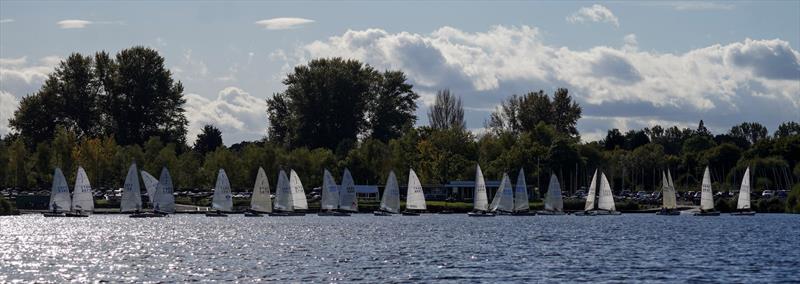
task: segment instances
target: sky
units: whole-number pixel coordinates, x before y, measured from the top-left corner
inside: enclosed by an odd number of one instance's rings
[[[0,1],[0,136],[12,131],[7,124],[22,97],[36,92],[59,61],[74,52],[89,54],[103,50],[114,54],[125,48],[140,45],[157,49],[174,75],[184,86],[189,127],[188,140],[192,142],[204,124],[213,124],[222,130],[225,145],[260,139],[266,135],[266,98],[285,89],[280,80],[296,66],[315,58],[336,56],[361,60],[380,70],[403,70],[420,95],[417,125],[428,125],[427,112],[437,90],[448,88],[464,100],[466,125],[473,133],[482,134],[489,115],[508,96],[542,90],[550,94],[558,88],[566,88],[584,109],[578,128],[584,141],[601,140],[608,129],[617,128],[623,131],[657,125],[695,128],[701,118],[712,132],[721,133],[744,121],[760,122],[773,132],[781,122],[800,120],[800,1],[661,1],[657,2],[475,1],[354,1],[350,2],[160,1],[4,1]]]

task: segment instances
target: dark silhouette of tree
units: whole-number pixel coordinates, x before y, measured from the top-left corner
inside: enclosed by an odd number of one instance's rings
[[[649,138],[643,130],[629,130],[625,135],[625,144],[624,148],[627,150],[633,150],[646,144],[650,143]]]
[[[791,136],[796,135],[800,135],[800,124],[796,122],[792,121],[788,121],[790,122],[785,122],[780,125],[779,126],[773,135],[776,138],[782,138]]]
[[[290,140],[291,123],[295,120],[291,116],[291,112],[285,95],[277,92],[271,99],[267,99],[268,111],[268,119],[269,123],[268,130],[268,138],[271,142],[288,147]]]
[[[428,114],[429,121],[431,128],[440,130],[451,129],[457,129],[464,130],[466,127],[464,120],[464,111],[461,99],[455,95],[451,93],[449,89],[445,89],[437,92],[435,103],[430,108]]]
[[[178,82],[174,82],[169,71],[164,66],[164,59],[154,50],[142,47],[134,47],[120,51],[113,61],[105,52],[96,53],[94,57],[81,55],[76,53],[61,62],[37,93],[24,98],[10,121],[10,126],[17,130],[28,143],[34,145],[40,142],[52,139],[57,127],[62,126],[74,133],[80,138],[89,137],[114,136],[117,142],[122,145],[141,144],[151,136],[160,136],[163,141],[185,143],[185,137],[187,121],[183,112],[183,86]]]
[[[768,137],[768,132],[767,128],[759,123],[755,122],[745,122],[738,125],[734,126],[730,129],[729,134],[734,137],[744,139],[751,144],[756,144],[760,140],[764,139]]]
[[[412,85],[407,83],[406,75],[399,71],[385,71],[380,78],[376,92],[376,96],[370,108],[369,118],[371,129],[371,137],[379,140],[383,142],[387,142],[391,139],[402,136],[402,130],[406,127],[412,126],[416,121],[416,117],[415,113],[417,106],[415,100],[420,97],[412,89]]]
[[[580,119],[582,111],[581,107],[575,102],[569,94],[567,89],[563,88],[559,88],[554,94],[554,97],[552,103],[553,113],[552,111],[553,118],[553,122],[558,132],[574,137],[577,137],[579,134],[576,127],[577,121]]]
[[[703,120],[700,120],[697,128],[695,132],[695,134],[703,136],[711,137],[712,136],[710,131],[705,127],[704,122]]]
[[[614,129],[608,131],[606,136],[602,143],[606,150],[613,150],[618,147],[623,148],[625,147],[626,139],[618,129],[614,128]]]
[[[537,92],[531,92],[521,96],[513,95],[507,100],[502,102],[500,108],[491,114],[489,121],[486,125],[496,133],[508,131],[517,134],[531,131],[541,122],[554,126],[557,132],[563,134],[573,137],[577,137],[579,133],[576,128],[577,121],[581,116],[582,109],[577,103],[573,101],[567,89],[560,88],[555,93],[552,102],[549,96],[541,90]]]
[[[195,142],[193,147],[195,151],[202,155],[204,155],[217,149],[218,147],[223,146],[222,134],[220,130],[212,125],[205,125],[201,133],[197,135],[197,138]]]

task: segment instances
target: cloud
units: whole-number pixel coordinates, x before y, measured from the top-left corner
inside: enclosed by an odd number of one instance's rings
[[[65,29],[79,29],[84,28],[93,23],[93,22],[85,20],[69,19],[71,20],[64,20],[57,22],[57,24],[60,28]]]
[[[255,24],[262,26],[266,29],[271,30],[281,30],[297,28],[301,27],[301,26],[315,22],[314,20],[302,18],[288,17],[283,17],[279,18],[275,18],[262,20],[255,22]]]
[[[637,127],[651,121],[677,122],[682,123],[704,119],[709,126],[724,129],[742,121],[758,121],[773,127],[785,120],[800,120],[800,54],[782,39],[763,40],[747,39],[737,42],[707,46],[682,53],[663,53],[639,50],[635,35],[627,35],[620,47],[599,46],[583,50],[549,44],[542,39],[538,28],[525,26],[516,27],[496,26],[485,32],[467,32],[451,27],[443,27],[426,34],[402,32],[392,33],[379,29],[349,30],[342,34],[302,45],[295,50],[280,50],[269,56],[274,60],[284,60],[288,66],[302,64],[313,58],[338,56],[361,60],[379,69],[398,69],[404,71],[420,95],[419,124],[426,124],[425,106],[439,88],[448,88],[462,96],[466,109],[468,127],[480,127],[497,104],[507,96],[543,89],[550,94],[557,87],[566,87],[583,107],[585,116],[625,119],[628,126]],[[579,129],[589,131],[589,120],[581,119]],[[603,129],[609,129],[611,120],[605,119]]]
[[[4,91],[17,97],[21,97],[27,94],[36,92],[47,77],[54,69],[57,64],[59,64],[62,58],[57,56],[50,56],[44,57],[30,64],[25,56],[18,58],[0,58],[0,91]]]
[[[11,23],[15,21],[16,20],[8,18],[6,19],[0,19],[0,24],[2,24]]]
[[[178,79],[189,81],[187,80],[201,79],[206,77],[209,73],[208,68],[204,61],[193,56],[193,52],[192,49],[186,49],[183,54],[181,62],[177,65],[171,68],[171,70],[175,75]]]
[[[237,87],[227,87],[220,91],[215,99],[209,99],[197,94],[186,94],[186,114],[189,122],[187,138],[189,144],[193,143],[205,124],[212,124],[221,130],[223,135],[223,141],[229,145],[243,141],[257,140],[266,136],[266,112],[267,106],[264,99],[254,97],[247,92]]]
[[[577,11],[572,14],[565,19],[571,23],[598,22],[612,23],[615,27],[619,27],[619,20],[609,9],[604,6],[597,4],[595,4],[590,7],[582,7]]]
[[[13,117],[13,113],[18,108],[19,102],[17,98],[13,95],[5,91],[0,90],[0,137],[1,137],[11,132],[11,130],[8,124],[8,120]]]

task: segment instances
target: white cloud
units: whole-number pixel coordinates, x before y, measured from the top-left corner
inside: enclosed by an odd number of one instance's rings
[[[25,64],[27,60],[27,56],[22,56],[24,57],[16,58],[0,58],[0,66],[7,65],[16,66]]]
[[[572,50],[567,47],[549,45],[543,41],[537,28],[525,26],[517,27],[496,26],[485,32],[466,32],[450,27],[443,27],[428,34],[402,32],[390,33],[380,29],[348,30],[343,34],[303,45],[294,51],[277,51],[270,56],[274,60],[284,59],[291,66],[303,63],[312,58],[338,56],[361,60],[379,69],[399,69],[405,72],[421,96],[421,103],[427,102],[437,89],[449,88],[464,98],[469,127],[482,126],[490,110],[506,96],[542,89],[550,93],[557,87],[567,87],[581,104],[586,116],[629,117],[653,116],[648,120],[679,121],[697,121],[704,118],[710,125],[728,126],[743,121],[760,121],[773,127],[784,120],[800,120],[800,54],[784,40],[752,40],[708,46],[683,53],[662,53],[638,50],[635,34],[626,36],[622,48],[599,46],[584,50]],[[421,104],[418,115],[424,124],[426,108]],[[771,109],[767,114],[762,109]]]
[[[16,20],[8,18],[6,19],[0,19],[0,24],[11,23],[15,21]]]
[[[92,21],[74,19],[70,19],[68,20],[64,20],[57,22],[57,24],[60,28],[65,29],[79,29],[84,28],[93,23]]]
[[[12,118],[14,111],[18,108],[19,102],[15,96],[5,91],[0,90],[0,137],[1,137],[11,132],[11,130],[8,124],[8,120]]]
[[[282,30],[289,29],[298,28],[304,25],[309,24],[314,22],[314,20],[302,18],[290,17],[283,17],[279,18],[276,18],[261,20],[254,23],[261,26],[266,29],[273,30]]]
[[[170,68],[177,78],[185,81],[205,78],[209,73],[208,68],[204,61],[193,56],[193,52],[191,49],[184,50],[183,57],[179,65]]]
[[[17,97],[21,97],[27,94],[35,92],[47,78],[48,74],[52,72],[56,65],[61,61],[61,57],[55,56],[49,56],[42,58],[33,64],[29,64],[27,58],[23,56],[19,58],[0,58],[0,89]]]
[[[188,143],[192,144],[205,124],[211,124],[218,128],[222,131],[224,142],[229,145],[245,140],[250,141],[260,139],[266,135],[266,112],[267,106],[264,99],[254,97],[247,92],[237,87],[227,87],[220,91],[215,99],[209,99],[197,94],[187,94],[185,97],[187,101],[185,109],[189,123],[187,137]]]
[[[583,7],[566,18],[566,20],[572,23],[597,22],[612,23],[615,27],[619,27],[619,20],[609,9],[604,6],[597,4],[595,4],[590,7]]]

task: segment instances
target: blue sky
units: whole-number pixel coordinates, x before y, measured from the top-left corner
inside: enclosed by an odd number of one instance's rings
[[[468,128],[480,134],[490,111],[509,95],[542,89],[548,92],[560,87],[568,88],[584,108],[584,117],[578,124],[584,140],[600,139],[608,128],[636,129],[655,124],[695,127],[702,118],[713,131],[721,132],[742,121],[759,121],[772,130],[782,121],[800,121],[800,1],[718,2],[688,1],[666,2],[455,2],[390,2],[386,1],[324,2],[219,2],[215,1],[59,2],[1,1],[0,12],[0,135],[9,132],[6,122],[22,96],[36,91],[58,60],[73,52],[92,53],[103,49],[112,53],[136,44],[158,49],[175,75],[185,85],[191,140],[203,124],[210,123],[222,128],[226,144],[261,138],[266,134],[265,98],[284,89],[279,80],[294,66],[316,57],[340,56],[362,60],[380,69],[400,69],[405,71],[421,96],[418,125],[427,125],[426,111],[436,89],[449,88],[464,98]]]

